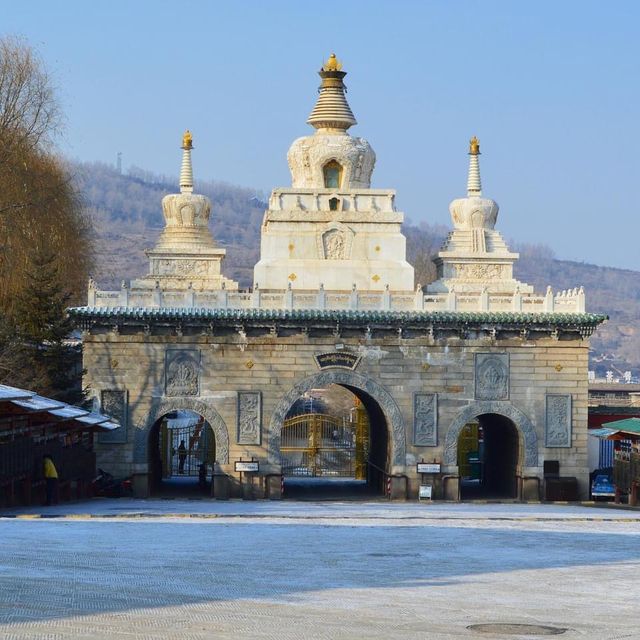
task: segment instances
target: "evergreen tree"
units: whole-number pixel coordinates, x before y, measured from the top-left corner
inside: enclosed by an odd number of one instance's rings
[[[25,273],[25,286],[17,298],[13,319],[21,363],[20,371],[14,373],[13,384],[35,390],[45,396],[72,403],[82,401],[81,380],[82,375],[80,350],[70,341],[73,325],[65,312],[70,296],[61,281],[56,254],[46,247],[34,250]]]

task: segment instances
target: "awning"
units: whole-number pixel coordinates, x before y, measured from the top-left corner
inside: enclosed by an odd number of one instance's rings
[[[603,428],[612,430],[617,433],[622,434],[623,438],[618,439],[636,439],[640,438],[640,418],[633,417],[625,419],[609,422],[602,425]]]
[[[65,403],[52,400],[35,394],[29,398],[17,400],[11,400],[11,403],[17,406],[27,409],[37,411],[48,411],[54,409],[58,409],[67,406]]]
[[[607,438],[619,432],[617,430],[606,428],[599,428],[595,429],[589,430],[588,435],[601,438]]]
[[[23,415],[29,415],[36,424],[51,422],[50,426],[65,429],[78,429],[82,431],[111,431],[121,426],[110,416],[95,412],[42,396],[32,391],[17,388],[6,385],[0,385],[0,418],[3,413],[3,406],[11,405],[23,410]],[[0,431],[4,423],[0,422]]]
[[[33,396],[33,393],[28,391],[16,388],[6,385],[0,384],[0,402],[9,401],[19,399],[27,399]]]

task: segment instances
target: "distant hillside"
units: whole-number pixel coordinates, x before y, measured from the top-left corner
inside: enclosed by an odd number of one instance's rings
[[[139,277],[147,272],[148,264],[143,249],[153,247],[163,226],[160,201],[164,195],[176,191],[176,180],[134,168],[124,176],[108,165],[83,163],[73,165],[76,178],[95,222],[98,251],[95,278],[101,287],[116,287],[122,278]],[[640,374],[640,272],[598,266],[556,259],[550,250],[543,246],[522,245],[514,248],[522,255],[516,266],[516,276],[543,292],[549,284],[556,290],[583,285],[587,293],[587,306],[589,311],[608,314],[612,319],[598,330],[592,341],[592,366],[601,374],[610,369],[616,372],[631,370],[635,376]],[[211,226],[215,240],[228,251],[223,268],[226,274],[247,288],[252,282],[252,269],[259,256],[260,228],[265,207],[266,196],[251,189],[218,182],[197,181],[196,189],[212,200]],[[405,229],[409,261],[416,267],[416,280],[424,285],[434,278],[435,272],[431,259],[437,252],[447,232],[445,227],[406,224]]]

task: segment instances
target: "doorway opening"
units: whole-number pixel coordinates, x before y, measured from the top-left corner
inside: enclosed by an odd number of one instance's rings
[[[216,454],[214,433],[209,423],[198,413],[188,410],[177,410],[164,415],[153,426],[149,435],[149,449],[151,477],[151,492],[155,495],[201,495],[210,493],[210,485]]]
[[[326,387],[310,389],[296,400],[287,413],[282,427],[280,448],[282,472],[284,477],[285,497],[304,499],[355,499],[383,493],[385,472],[387,471],[389,441],[386,420],[377,402],[367,394],[358,389],[344,385],[331,384]]]
[[[517,479],[520,455],[520,446],[518,429],[510,419],[498,414],[483,414],[464,426],[458,438],[457,458],[460,480],[461,499],[504,499],[517,497]]]

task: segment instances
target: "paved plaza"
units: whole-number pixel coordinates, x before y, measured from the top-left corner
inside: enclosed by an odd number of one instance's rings
[[[606,640],[640,638],[636,603],[640,584],[640,512],[576,506],[383,503],[222,502],[183,500],[97,500],[81,504],[6,512],[0,523],[0,638],[9,639],[117,638],[131,640],[154,639],[255,638],[262,639],[431,638],[435,639],[536,638],[543,635],[522,635],[530,627],[488,627],[489,633],[467,628],[473,625],[540,625],[566,631],[559,638]]]

